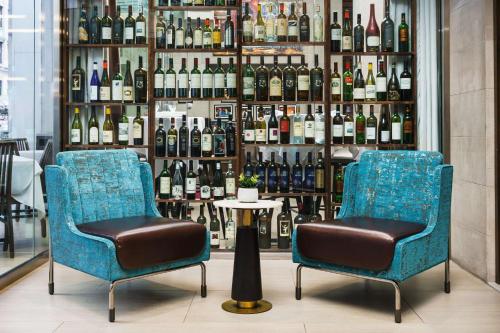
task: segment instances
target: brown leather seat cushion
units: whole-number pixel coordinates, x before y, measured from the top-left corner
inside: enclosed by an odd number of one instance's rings
[[[173,220],[165,218],[140,216],[106,220],[77,225],[77,227],[81,232],[109,239],[115,243],[118,262],[123,269],[136,269],[195,257],[201,254],[204,248],[206,239],[206,228],[202,225],[192,222]]]
[[[393,258],[395,245],[400,240],[423,231],[427,225],[400,221],[362,217],[352,217],[327,223],[317,223],[298,225],[297,230],[297,245],[301,255],[307,258],[323,262],[350,267],[378,271],[389,269]]]

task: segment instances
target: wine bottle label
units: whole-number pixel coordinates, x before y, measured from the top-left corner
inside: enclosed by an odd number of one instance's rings
[[[304,133],[306,138],[314,138],[315,134],[315,122],[313,121],[305,121],[304,124]]]
[[[408,40],[408,30],[406,29],[403,29],[399,30],[399,38],[400,42],[407,42]]]
[[[366,99],[376,99],[376,85],[366,85],[365,87]]]
[[[265,26],[257,25],[255,25],[254,30],[254,34],[255,40],[263,40],[265,36]]]
[[[172,196],[176,199],[181,199],[183,196],[183,185],[173,185],[172,188]]]
[[[302,138],[304,134],[304,129],[302,121],[295,121],[294,119],[293,126],[293,133],[294,137],[298,137]]]
[[[244,132],[244,141],[247,142],[254,142],[255,140],[255,130],[251,129],[245,129]]]
[[[113,131],[107,130],[103,130],[103,143],[113,143]]]
[[[176,46],[181,47],[185,46],[184,45],[184,30],[176,30],[175,35],[176,42]]]
[[[175,89],[176,87],[176,75],[174,74],[166,74],[165,77],[166,77],[166,81],[165,88],[170,89]]]
[[[290,235],[290,229],[291,221],[287,220],[284,220],[280,221],[280,226],[279,230],[280,230],[279,236],[282,237],[289,237]]]
[[[225,87],[225,75],[222,73],[216,73],[214,76],[214,88],[219,89],[224,89]]]
[[[230,89],[235,89],[236,87],[237,78],[237,74],[235,73],[227,73],[226,79],[227,83],[227,88]]]
[[[214,145],[214,154],[220,156],[221,156],[225,155],[226,151],[226,135],[224,134],[215,134],[213,135]]]
[[[342,30],[337,28],[333,29],[331,29],[331,39],[334,41],[340,41],[342,38]]]
[[[412,134],[413,132],[413,122],[407,120],[403,122],[403,130],[404,134]]]
[[[112,31],[111,27],[102,27],[102,40],[110,40],[112,35]]]
[[[401,123],[392,123],[392,139],[395,140],[401,140]]]
[[[400,89],[403,90],[410,90],[411,88],[411,78],[401,78],[400,81]]]
[[[202,151],[210,152],[212,149],[212,135],[210,134],[202,134],[202,140],[201,144],[202,148]]]
[[[156,27],[156,38],[159,39],[163,39],[163,38],[165,35],[165,28],[161,27]]]
[[[344,125],[344,136],[349,137],[353,137],[354,135],[354,123],[352,122],[345,122]]]
[[[267,229],[267,224],[262,220],[260,220],[259,223],[259,234],[264,235],[268,234],[267,233],[268,227]]]
[[[278,139],[279,132],[278,128],[270,128],[269,131],[269,140],[272,141],[277,141]]]
[[[295,191],[296,190],[302,190],[302,182],[303,180],[302,169],[301,167],[295,171],[292,175],[292,185]]]
[[[195,74],[191,74],[191,88],[194,89],[200,89],[201,87],[201,74],[197,73]]]
[[[71,90],[74,91],[80,91],[81,89],[81,75],[79,74],[72,74],[72,85]]]
[[[374,47],[378,48],[380,43],[380,39],[379,36],[367,36],[367,41],[366,39],[367,45],[367,47]]]
[[[283,133],[288,133],[290,129],[289,126],[289,121],[280,121],[280,132]]]
[[[298,24],[297,20],[289,20],[288,23],[288,36],[298,36]]]
[[[176,149],[177,137],[176,135],[168,135],[167,138],[167,143],[169,152],[171,152],[176,153]]]
[[[221,44],[221,32],[219,31],[214,31],[212,35],[214,45],[215,44]]]
[[[202,46],[203,42],[203,34],[201,30],[195,30],[193,36],[193,42],[194,46]]]
[[[202,80],[203,88],[206,89],[212,89],[213,87],[213,75],[211,74],[203,74],[202,76]]]
[[[268,188],[271,189],[276,189],[278,184],[277,183],[277,177],[278,179],[277,170],[274,168],[269,168],[268,171]]]
[[[353,93],[354,100],[355,99],[364,100],[365,98],[365,89],[363,88],[354,88]]]
[[[298,75],[298,90],[301,91],[309,91],[310,87],[310,79],[309,75]]]
[[[164,89],[164,74],[155,74],[154,77],[154,88],[157,89]]]
[[[323,21],[321,17],[317,18],[315,18],[313,24],[313,31],[314,41],[319,42],[323,41]]]
[[[339,78],[332,78],[332,85],[331,87],[333,96],[334,95],[340,95],[341,93],[341,79]]]
[[[376,128],[374,127],[366,127],[366,139],[369,140],[376,140]]]
[[[323,144],[325,139],[325,125],[324,121],[316,121],[315,124],[315,142],[318,144]]]
[[[170,177],[160,177],[160,190],[159,188],[160,194],[170,194],[171,181]]]
[[[340,138],[344,137],[343,136],[344,128],[342,124],[334,124],[333,127],[333,137]]]
[[[224,187],[216,186],[213,187],[214,198],[215,196],[219,197],[223,197],[224,195]]]
[[[285,18],[278,18],[277,21],[277,35],[280,36],[287,36],[288,31],[287,30],[287,19]]]
[[[81,139],[80,130],[78,129],[71,129],[71,143],[74,144],[81,144]]]
[[[107,87],[101,86],[100,89],[100,97],[101,101],[109,101],[111,99],[110,88],[111,87]]]
[[[210,47],[212,46],[212,36],[211,32],[203,32],[203,45],[206,45]]]
[[[146,33],[146,26],[145,22],[136,22],[136,37],[145,37]]]
[[[142,126],[140,124],[136,123],[134,123],[133,126],[133,138],[136,139],[142,139],[143,137]]]
[[[379,92],[386,92],[387,90],[387,78],[385,77],[377,77],[376,80],[376,91]]]
[[[324,181],[324,169],[316,169],[315,172],[315,188],[322,189],[324,189],[325,186]]]
[[[97,101],[98,99],[98,86],[92,85],[90,87],[90,100],[93,101]]]
[[[88,34],[87,30],[83,27],[79,27],[79,41],[84,42],[88,42]]]
[[[267,19],[265,23],[265,33],[268,39],[271,38],[275,35],[275,23],[273,19]]]
[[[188,74],[186,73],[181,73],[183,74],[178,74],[178,88],[181,89],[187,89],[188,87]]]
[[[185,39],[185,43],[186,47],[191,47],[193,44],[193,38],[190,36],[186,36]]]
[[[133,101],[133,87],[131,86],[124,86],[123,89],[123,100],[126,101]]]
[[[243,36],[248,37],[252,37],[253,35],[253,22],[250,20],[245,20],[247,21],[243,21]]]
[[[384,130],[382,130],[380,134],[380,142],[386,143],[389,142],[390,138],[390,131]]]
[[[128,132],[129,128],[129,124],[127,123],[119,123],[118,126],[118,140],[122,142],[124,141],[128,142],[129,140],[129,134]]]
[[[315,182],[315,174],[314,169],[310,170],[306,169],[308,168],[306,167],[305,177],[304,181],[304,185],[305,189],[310,189],[314,188]]]
[[[174,36],[174,32],[170,29],[168,29],[167,32],[167,36],[166,41],[167,39],[167,44],[171,45],[173,44]]]
[[[195,194],[196,192],[196,178],[186,178],[186,193],[191,194]]]
[[[342,39],[342,49],[345,50],[351,50],[352,48],[352,37],[350,36],[343,36]]]
[[[123,98],[123,81],[121,80],[113,80],[112,83],[112,99],[115,101],[121,101]]]
[[[255,81],[254,77],[243,77],[243,94],[246,95],[253,95],[254,93],[254,89]]]
[[[145,77],[141,76],[136,76],[135,79],[135,87],[138,89],[143,89],[145,86]]]
[[[211,236],[210,245],[213,246],[219,246],[220,242],[219,235],[220,237],[220,232],[218,231],[212,231],[210,232]]]
[[[201,199],[210,199],[211,197],[211,190],[210,186],[206,185],[202,185],[204,186],[200,186],[200,195]]]
[[[236,194],[236,185],[235,178],[226,178],[226,192],[227,196],[234,195]]]
[[[282,94],[282,82],[280,78],[276,76],[275,76],[270,79],[270,96],[276,97],[280,97]]]
[[[259,142],[263,142],[266,143],[266,130],[264,129],[256,129],[255,132],[255,141]]]
[[[128,40],[133,40],[134,38],[134,28],[132,27],[126,27],[125,30],[125,39]]]

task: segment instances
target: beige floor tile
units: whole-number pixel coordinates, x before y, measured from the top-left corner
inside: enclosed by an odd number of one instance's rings
[[[1,333],[24,333],[29,332],[46,333],[50,333],[55,331],[59,327],[64,323],[62,321],[46,322],[39,322],[28,321],[24,322],[2,322],[0,328]]]

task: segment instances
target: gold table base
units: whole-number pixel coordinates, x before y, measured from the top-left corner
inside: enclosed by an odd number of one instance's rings
[[[248,302],[239,302],[232,300],[228,300],[222,304],[222,307],[225,311],[238,314],[253,314],[262,313],[268,311],[272,308],[272,304],[265,300],[256,301]]]

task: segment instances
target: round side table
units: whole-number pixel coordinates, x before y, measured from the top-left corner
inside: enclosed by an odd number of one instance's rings
[[[242,218],[238,219],[232,284],[231,299],[222,304],[222,308],[226,311],[233,313],[244,314],[253,314],[265,312],[272,308],[272,304],[264,299],[263,301],[260,264],[260,255],[258,243],[258,228],[253,226],[253,210],[276,208],[280,208],[283,202],[266,200],[259,200],[253,203],[244,203],[237,200],[222,200],[214,202],[214,206],[224,208],[242,210]]]

